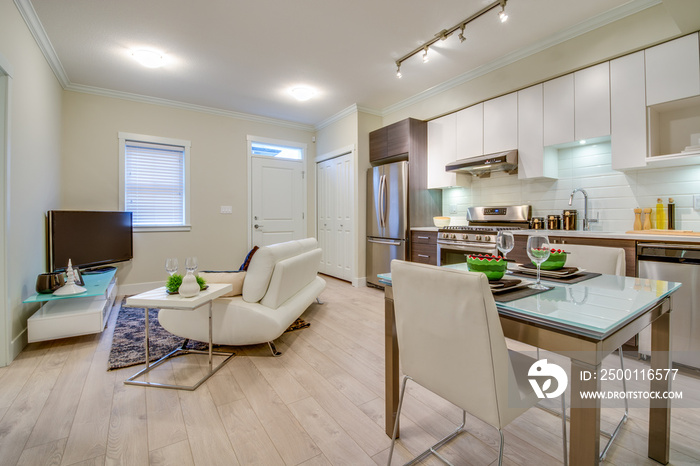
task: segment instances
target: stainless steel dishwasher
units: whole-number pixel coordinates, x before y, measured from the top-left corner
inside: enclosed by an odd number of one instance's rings
[[[672,295],[671,332],[672,362],[700,370],[700,244],[640,243],[637,247],[637,256],[639,277],[683,283],[681,288]],[[651,348],[650,327],[640,333],[639,352],[649,356]]]

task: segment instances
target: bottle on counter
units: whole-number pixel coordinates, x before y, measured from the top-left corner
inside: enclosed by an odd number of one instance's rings
[[[661,198],[657,198],[656,213],[656,229],[662,230],[667,228],[667,224],[665,208]]]
[[[673,198],[669,198],[668,205],[668,212],[667,210],[668,218],[668,229],[671,230],[675,230],[675,204]]]

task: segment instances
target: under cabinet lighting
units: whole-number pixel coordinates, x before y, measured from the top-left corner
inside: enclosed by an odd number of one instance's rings
[[[429,47],[440,40],[445,40],[456,31],[461,31],[458,35],[460,42],[465,42],[466,38],[464,34],[467,24],[482,16],[493,9],[500,7],[499,17],[501,22],[505,22],[509,16],[505,12],[506,4],[508,0],[496,0],[479,11],[449,29],[444,29],[437,33],[434,38],[418,47],[397,60],[396,59],[397,70],[396,75],[398,79],[402,77],[400,69],[402,63],[409,58],[423,51],[422,57],[425,64],[429,61],[428,52]]]

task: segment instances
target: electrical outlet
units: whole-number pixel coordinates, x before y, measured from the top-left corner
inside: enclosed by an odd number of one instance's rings
[[[223,214],[232,214],[232,206],[221,206],[220,209],[220,213]]]
[[[696,194],[693,196],[694,204],[694,210],[700,210],[700,194]]]
[[[453,204],[449,206],[449,213],[452,214],[457,214],[457,206]]]

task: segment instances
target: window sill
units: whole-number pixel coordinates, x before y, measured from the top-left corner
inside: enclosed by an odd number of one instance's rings
[[[191,225],[182,225],[180,226],[143,226],[133,227],[133,232],[137,233],[142,232],[186,232],[191,230]]]

